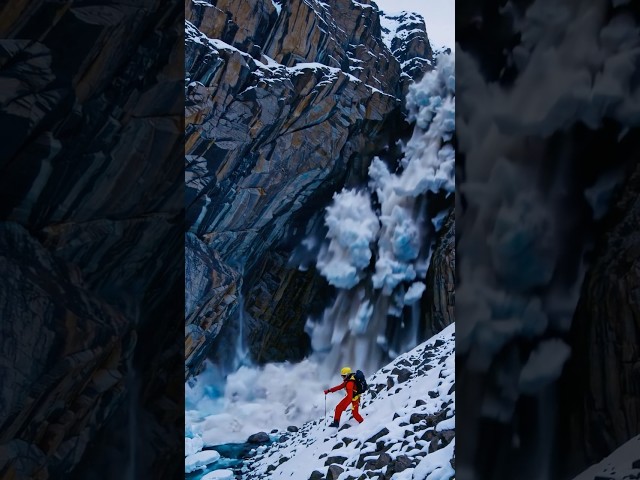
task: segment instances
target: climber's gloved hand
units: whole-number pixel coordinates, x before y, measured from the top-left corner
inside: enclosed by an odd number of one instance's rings
[[[324,394],[327,395],[329,392],[329,390],[324,390]]]

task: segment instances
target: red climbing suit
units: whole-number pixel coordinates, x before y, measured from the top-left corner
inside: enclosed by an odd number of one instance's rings
[[[351,403],[352,409],[352,415],[355,420],[361,423],[363,419],[359,412],[360,395],[354,393],[355,383],[352,376],[342,383],[325,391],[325,395],[328,392],[335,392],[345,388],[346,390],[346,396],[336,405],[334,416],[334,421],[339,423],[341,415]]]

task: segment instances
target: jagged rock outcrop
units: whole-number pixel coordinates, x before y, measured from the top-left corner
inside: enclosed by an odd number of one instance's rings
[[[185,250],[187,254],[185,258],[185,319],[187,332],[184,333],[187,340],[185,347],[185,378],[202,363],[209,347],[223,326],[223,319],[232,317],[238,309],[241,283],[240,273],[232,269],[222,262],[217,252],[201,241],[193,234],[188,233],[186,237]]]
[[[302,360],[309,350],[309,338],[304,331],[304,324],[298,320],[308,315],[310,303],[322,280],[311,271],[300,271],[287,266],[288,256],[281,252],[273,251],[268,253],[253,274],[257,279],[247,294],[247,299],[249,319],[246,325],[247,331],[247,347],[253,359],[261,363],[268,361],[278,362]]]
[[[428,338],[434,335],[455,321],[455,211],[451,209],[444,222],[442,229],[435,246],[427,274],[427,288],[423,297],[424,316],[425,320],[421,327],[425,332],[424,336]]]
[[[183,148],[182,102],[183,6],[178,2],[142,1],[134,8],[128,4],[99,5],[76,2],[13,2],[0,5],[0,71],[3,87],[0,118],[4,130],[0,149],[0,242],[2,323],[0,434],[0,478],[124,478],[126,468],[134,476],[171,477],[180,461],[183,389],[179,376],[183,361],[180,339],[183,289],[182,169],[179,161]],[[144,416],[145,428],[129,428]],[[135,451],[136,467],[128,459]]]
[[[640,231],[640,166],[634,173],[624,185],[620,197],[610,213],[605,235],[596,249],[597,255],[585,279],[572,324],[571,343],[574,353],[567,369],[566,382],[565,410],[571,421],[571,438],[576,446],[575,451],[584,452],[583,467],[598,461],[640,432]]]
[[[0,330],[4,343],[0,368],[3,391],[0,397],[0,424],[2,428],[0,452],[0,472],[20,478],[48,478],[42,466],[48,464],[54,470],[72,462],[74,456],[79,456],[100,425],[92,418],[97,412],[108,417],[126,393],[124,379],[128,373],[124,360],[131,355],[136,339],[123,314],[87,288],[81,271],[56,258],[36,240],[20,224],[7,222],[0,224],[0,264],[5,278],[0,287],[1,318],[15,320],[0,322]],[[29,319],[24,318],[24,312],[29,312]]]
[[[402,82],[407,86],[412,81],[421,76],[424,71],[432,67],[434,55],[427,33],[424,28],[424,20],[421,15],[411,12],[402,12],[396,15],[382,13],[380,17],[382,32],[382,37],[388,47],[399,62],[402,70]]]
[[[310,202],[328,201],[332,192],[338,190],[346,181],[363,182],[370,159],[388,144],[389,130],[405,128],[397,120],[404,107],[402,99],[408,84],[399,61],[382,40],[379,11],[370,2],[298,0],[274,3],[269,0],[241,1],[221,0],[216,2],[188,1],[186,8],[186,193],[188,230],[217,253],[223,262],[243,271],[244,278],[251,277],[252,270],[264,264],[266,253],[285,239],[287,233],[305,228],[305,217],[292,222],[297,212]],[[247,293],[245,310],[259,312],[253,319],[268,330],[301,332],[304,319],[291,314],[280,317],[278,301],[265,305],[264,300],[290,288],[295,292],[299,275],[285,268],[272,279],[259,285],[242,283]],[[416,78],[430,68],[430,50],[423,49],[417,37],[404,47],[396,42],[404,63],[411,62],[412,55],[429,57],[410,71]],[[200,317],[187,310],[186,343],[194,345],[192,324],[202,324]],[[292,301],[308,301],[314,293],[303,287]],[[260,352],[278,347],[263,343],[250,349],[262,359]],[[291,313],[300,309],[292,304]]]

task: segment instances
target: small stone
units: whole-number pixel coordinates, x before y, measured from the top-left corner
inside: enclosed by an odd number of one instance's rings
[[[295,426],[288,426],[287,429],[288,432],[298,432],[299,430],[299,428]]]
[[[439,395],[439,393],[435,391],[429,391],[428,393],[429,397],[433,399],[433,398],[437,398]]]
[[[320,472],[316,470],[314,470],[311,474],[308,480],[322,480],[324,479],[324,475]]]
[[[427,403],[427,402],[421,399],[418,399],[415,404],[415,406],[416,408],[420,406],[428,404]]]

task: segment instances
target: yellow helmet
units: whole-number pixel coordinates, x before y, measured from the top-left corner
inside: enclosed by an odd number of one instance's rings
[[[351,368],[349,367],[345,367],[341,369],[341,375],[347,375],[351,373],[352,373]]]

